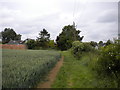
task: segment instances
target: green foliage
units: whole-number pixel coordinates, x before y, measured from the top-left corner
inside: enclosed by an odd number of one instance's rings
[[[103,41],[99,41],[99,42],[98,44],[99,48],[103,46],[104,45]]]
[[[82,55],[80,59],[81,60],[76,59],[71,53],[71,51],[63,51],[62,54],[64,57],[64,63],[59,72],[57,76],[55,81],[52,86],[54,88],[116,88],[117,86],[117,84],[115,80],[113,79],[115,78],[110,78],[103,76],[101,78],[100,74],[97,73],[95,69],[96,67],[95,68],[96,63],[98,60],[99,52],[97,51],[87,52],[83,54]]]
[[[39,37],[38,36],[36,40],[32,39],[27,39],[23,42],[26,42],[26,44],[29,50],[30,49],[43,49],[54,48],[54,41],[50,40],[50,34],[46,31],[48,30],[43,29],[41,32],[40,30]]]
[[[116,43],[114,43],[101,48],[100,53],[99,60],[98,58],[97,65],[96,69],[98,73],[99,74],[103,74],[105,76],[106,75],[108,77],[115,77],[115,78],[118,83],[118,87],[120,87],[120,77],[119,79],[120,75],[120,45],[119,41]]]
[[[55,45],[54,40],[50,40],[48,44],[49,48],[54,49],[55,47]]]
[[[100,64],[103,71],[110,74],[110,73],[115,72],[119,72],[120,68],[120,45],[118,44],[113,44],[109,45],[103,48],[101,48],[101,50],[100,54],[101,52],[100,57],[98,63]]]
[[[33,39],[29,39],[26,43],[28,49],[35,49],[36,45],[36,41]]]
[[[39,36],[39,38],[38,36],[36,42],[37,40],[37,46],[44,48],[48,48],[48,44],[50,40],[50,34],[46,31],[48,30],[43,29],[43,31],[40,31]]]
[[[77,30],[76,29],[74,25],[67,25],[69,26],[64,26],[64,29],[63,27],[61,34],[60,32],[59,36],[57,36],[56,42],[59,49],[62,50],[67,50],[71,48],[72,46],[72,42],[77,40],[81,41],[83,39],[83,35],[81,38],[79,35],[81,31]]]
[[[96,47],[97,46],[97,42],[91,41],[90,44],[91,46]]]
[[[72,51],[72,54],[77,57],[80,58],[81,57],[83,53],[92,51],[93,49],[91,45],[89,44],[91,43],[83,42],[85,43],[78,41],[74,41],[72,44],[72,49],[71,47]]]
[[[43,80],[45,76],[49,71],[56,63],[59,60],[60,56],[59,52],[55,51],[43,50],[3,50],[2,63],[2,87],[5,88],[32,88],[36,86],[37,84]]]
[[[106,46],[112,44],[112,42],[113,41],[109,40],[105,43]]]
[[[70,51],[63,51],[62,54],[64,57],[64,63],[57,76],[55,81],[52,86],[54,88],[100,88],[98,87],[104,88],[104,84],[107,84],[102,82],[101,84],[99,81],[96,77],[97,77],[97,73],[91,69],[91,65],[90,67],[89,65],[91,61],[94,57],[95,55],[96,57],[96,54],[90,53],[86,53],[83,55],[82,56],[80,59],[81,60],[78,60],[72,55]],[[103,81],[102,79],[101,81]]]
[[[11,40],[21,40],[21,35],[20,34],[16,34],[16,33],[13,29],[7,28],[5,28],[4,31],[1,32],[2,36],[2,42],[3,44],[7,43]]]

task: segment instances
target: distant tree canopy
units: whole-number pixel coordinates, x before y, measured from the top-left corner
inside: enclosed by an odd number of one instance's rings
[[[3,44],[7,43],[11,40],[21,40],[21,35],[20,34],[16,34],[16,33],[13,29],[9,28],[5,28],[4,31],[1,32],[2,38],[2,42]]]
[[[50,34],[46,31],[48,30],[44,29],[41,31],[40,30],[39,37],[38,36],[36,42],[37,40],[37,45],[41,47],[46,48],[48,47],[48,44],[50,40]]]
[[[50,40],[48,46],[49,44],[49,48],[54,49],[55,48],[55,44],[54,40]]]
[[[107,42],[105,44],[106,46],[112,44],[112,41],[111,40],[107,40]]]
[[[51,49],[55,49],[56,47],[55,48],[55,44],[54,40],[50,40],[50,35],[46,29],[42,29],[44,30],[40,31],[39,35],[36,40],[34,39],[28,39],[24,40],[24,44],[25,42],[29,50],[30,49],[46,49],[50,48]]]
[[[104,45],[103,41],[99,41],[98,46],[100,47]]]
[[[91,41],[90,44],[91,46],[96,47],[97,46],[97,42]]]
[[[28,39],[26,43],[28,49],[35,49],[36,45],[36,41],[33,39]]]
[[[81,31],[77,30],[76,29],[75,25],[67,25],[69,26],[64,26],[64,28],[63,28],[61,33],[60,33],[58,37],[57,35],[56,44],[57,42],[57,47],[61,50],[66,50],[72,47],[72,42],[75,41],[80,41],[83,39],[83,35],[81,38],[80,35],[79,35]]]

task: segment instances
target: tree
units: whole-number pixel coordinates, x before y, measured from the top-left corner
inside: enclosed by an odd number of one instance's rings
[[[40,31],[39,36],[38,38],[37,36],[37,40],[35,41],[37,41],[37,45],[43,48],[47,48],[48,46],[48,44],[50,40],[50,35],[45,28],[44,30],[43,28],[43,31]]]
[[[54,40],[50,40],[48,45],[50,46],[48,47],[54,49],[55,47],[55,45]]]
[[[21,40],[21,36],[23,35],[18,34],[17,36],[16,34],[15,40]]]
[[[2,42],[3,44],[7,43],[11,40],[21,40],[21,35],[20,34],[16,34],[16,33],[13,29],[7,28],[5,28],[4,31],[1,32],[2,36]]]
[[[112,41],[108,40],[105,44],[106,46],[112,44]]]
[[[100,46],[98,47],[102,47],[104,45],[103,41],[99,41],[98,45]]]
[[[80,35],[79,35],[81,31],[80,30],[76,30],[76,28],[74,24],[72,25],[64,26],[61,33],[60,32],[59,37],[58,35],[56,39],[57,47],[61,50],[66,50],[72,47],[72,42],[74,41],[78,41],[76,40],[80,41],[83,39],[83,35],[81,38]]]
[[[36,45],[36,41],[33,39],[28,39],[26,43],[28,49],[35,49]]]
[[[97,42],[91,41],[90,44],[91,46],[96,47],[97,46]]]

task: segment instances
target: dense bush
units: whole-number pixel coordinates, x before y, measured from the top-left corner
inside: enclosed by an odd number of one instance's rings
[[[34,49],[36,45],[36,41],[33,39],[31,39],[27,41],[26,44],[28,49]]]
[[[103,74],[105,76],[106,74],[107,78],[109,76],[115,77],[116,80],[118,84],[118,87],[120,87],[120,46],[119,42],[114,42],[114,44],[111,44],[107,46],[101,48],[100,53],[100,57],[98,58],[97,65],[96,69],[97,69],[98,74]]]
[[[81,57],[83,53],[88,52],[93,50],[93,48],[90,44],[90,43],[85,42],[85,43],[78,41],[74,41],[72,44],[72,51],[73,55],[79,58]]]

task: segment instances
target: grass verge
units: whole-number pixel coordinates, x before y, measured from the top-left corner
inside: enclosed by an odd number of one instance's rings
[[[110,88],[115,88],[116,86],[116,85],[113,79],[109,79],[105,77],[100,77],[95,70],[95,66],[97,59],[98,56],[97,53],[89,52],[91,53],[85,53],[80,59],[76,59],[71,53],[70,51],[63,51],[62,54],[64,57],[64,62],[62,67],[59,72],[55,81],[52,86],[52,88],[107,88],[105,87]]]

